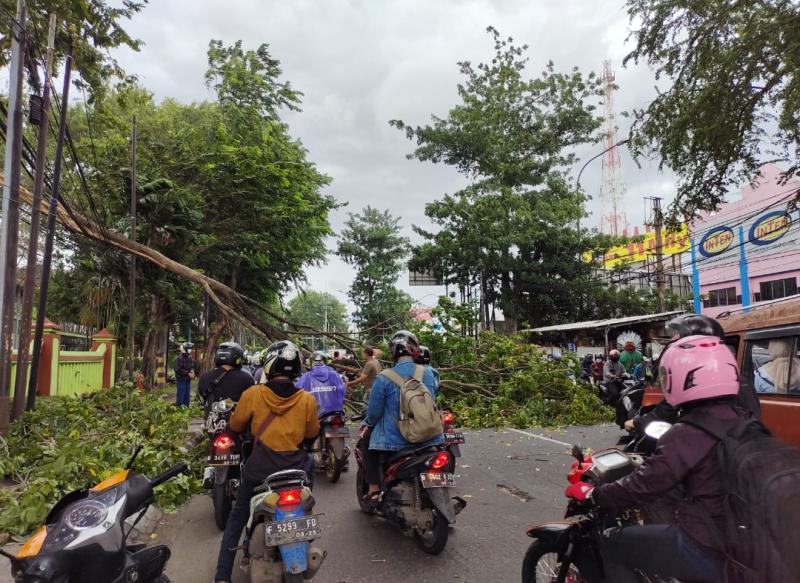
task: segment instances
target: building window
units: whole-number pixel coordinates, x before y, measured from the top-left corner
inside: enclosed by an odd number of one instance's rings
[[[733,305],[737,305],[741,302],[737,295],[735,286],[716,290],[710,290],[708,293],[708,298],[703,301],[704,307],[712,307]]]
[[[763,282],[760,283],[760,293],[755,294],[755,301],[765,301],[778,299],[797,294],[798,290],[796,277],[788,278]]]

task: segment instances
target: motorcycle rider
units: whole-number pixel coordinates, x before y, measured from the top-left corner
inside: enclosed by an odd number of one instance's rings
[[[244,351],[238,343],[232,342],[224,342],[218,346],[215,352],[214,363],[216,368],[201,375],[198,382],[198,393],[205,404],[206,414],[213,402],[228,399],[238,402],[243,392],[255,384],[252,377],[242,369],[244,360]]]
[[[367,411],[361,430],[363,459],[368,487],[365,499],[372,504],[379,502],[382,478],[380,471],[380,456],[387,452],[396,452],[412,446],[421,448],[430,445],[442,443],[443,438],[440,434],[425,444],[412,444],[406,440],[400,432],[397,423],[400,411],[398,387],[383,375],[378,375],[373,384],[369,399]],[[392,370],[405,379],[414,375],[416,366],[415,359],[419,356],[420,346],[416,336],[409,331],[401,330],[393,335],[389,343],[389,351],[395,364]],[[425,367],[422,382],[435,398],[437,392],[435,379],[431,367]]]
[[[436,390],[438,391],[440,383],[440,376],[438,370],[431,365],[431,350],[426,346],[420,344],[420,351],[419,356],[415,359],[415,363],[430,369],[434,377]]]
[[[724,542],[719,534],[724,531],[724,487],[719,478],[722,472],[718,458],[713,451],[718,441],[699,428],[679,422],[659,439],[657,451],[631,474],[615,482],[592,489],[588,484],[575,484],[588,501],[613,517],[628,508],[639,508],[662,498],[680,487],[684,490],[675,514],[675,524],[652,524],[607,530],[602,550],[605,561],[606,579],[618,583],[635,583],[641,580],[636,571],[700,582],[718,582],[723,580]],[[710,416],[724,421],[749,414],[734,406],[739,389],[739,374],[735,358],[718,336],[693,335],[678,339],[665,349],[659,362],[658,382],[667,402],[683,415],[692,414]]]
[[[611,405],[615,405],[620,393],[624,387],[622,386],[621,379],[627,372],[620,361],[620,350],[612,349],[609,353],[608,359],[603,366],[603,385],[606,389],[607,393],[607,400]]]
[[[229,427],[232,431],[241,433],[250,430],[256,445],[245,466],[243,478],[238,490],[235,504],[228,519],[221,543],[215,577],[216,583],[231,583],[231,575],[237,548],[242,531],[249,518],[251,499],[255,488],[274,472],[287,469],[303,469],[312,477],[313,473],[307,451],[301,448],[303,441],[315,439],[320,431],[316,401],[311,395],[295,386],[293,381],[299,376],[302,366],[299,348],[291,342],[285,340],[274,343],[267,349],[264,367],[266,383],[253,386],[243,393],[238,406],[230,420]]]
[[[300,377],[296,385],[313,395],[317,403],[319,416],[321,417],[328,413],[342,411],[344,406],[345,387],[341,377],[334,369],[327,365],[327,356],[318,350],[312,354],[312,368]]]

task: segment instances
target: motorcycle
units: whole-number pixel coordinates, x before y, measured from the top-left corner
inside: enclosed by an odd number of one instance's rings
[[[620,386],[618,395],[614,398],[613,393],[608,386],[611,383],[602,383],[600,386],[600,397],[603,402],[615,408],[615,421],[620,428],[624,428],[624,423],[640,414],[646,383],[644,379],[638,380],[634,379],[627,374],[615,381]]]
[[[355,451],[358,468],[356,480],[356,491],[360,507],[363,512],[384,517],[399,526],[403,533],[414,538],[420,548],[428,554],[437,555],[446,547],[450,525],[455,523],[456,517],[466,506],[466,501],[459,497],[450,497],[450,489],[456,485],[454,476],[455,458],[448,450],[451,446],[443,445],[410,448],[385,456],[382,461],[383,475],[382,491],[375,506],[363,498],[368,490],[360,439]]]
[[[602,553],[603,533],[607,528],[640,525],[644,520],[640,510],[632,510],[612,519],[603,516],[584,502],[569,497],[564,519],[575,518],[576,520],[541,524],[528,529],[527,535],[535,540],[528,548],[522,565],[522,583],[605,583]],[[585,482],[597,486],[615,481],[631,473],[643,463],[643,457],[633,454],[627,454],[616,449],[602,450],[585,457],[580,445],[574,445],[572,454],[576,458],[567,477],[570,484]],[[648,435],[656,439],[669,429],[669,424],[654,422],[647,427]],[[664,581],[656,576],[640,573],[641,580],[645,583],[656,583]]]
[[[209,437],[210,451],[204,473],[204,489],[210,490],[214,509],[215,523],[219,530],[224,530],[230,513],[241,478],[246,456],[242,455],[248,444],[243,442],[226,428],[237,403],[230,398],[212,403],[206,422],[205,429]]]
[[[91,488],[77,490],[67,494],[51,509],[45,520],[45,524],[26,540],[15,556],[0,549],[0,553],[10,559],[14,581],[18,583],[168,583],[169,579],[162,573],[171,554],[165,545],[126,544],[133,527],[125,531],[126,519],[138,513],[135,525],[153,501],[153,489],[187,470],[185,462],[178,464],[151,480],[141,474],[131,471],[132,465],[141,448],[137,448],[126,468]]]
[[[453,456],[457,458],[461,456],[460,445],[465,443],[465,438],[463,432],[457,431],[455,429],[455,416],[450,410],[442,410],[440,413],[443,426],[443,435],[445,445],[449,446],[449,450]]]
[[[315,468],[319,470],[324,470],[326,478],[332,483],[336,483],[345,469],[350,452],[347,442],[350,437],[350,431],[345,422],[344,413],[340,411],[325,413],[320,419],[321,430],[319,436],[313,445],[312,454],[314,458]]]
[[[310,488],[307,474],[301,470],[284,470],[271,475],[256,489],[251,501],[251,510],[243,545],[244,555],[241,562],[241,568],[248,573],[250,583],[301,583],[305,580],[311,580],[322,565],[327,553],[309,544],[321,536],[320,515],[311,514],[315,501]]]

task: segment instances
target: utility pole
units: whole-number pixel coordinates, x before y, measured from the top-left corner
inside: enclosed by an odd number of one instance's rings
[[[658,306],[658,312],[662,313],[666,311],[665,306],[665,282],[663,262],[663,239],[662,235],[663,219],[661,204],[662,199],[659,197],[652,197],[653,213],[653,223],[655,231],[656,265],[657,298]]]
[[[48,220],[44,251],[36,321],[28,393],[35,393],[38,385],[38,374],[45,315],[46,311],[55,232],[57,227],[56,222],[57,210],[60,193],[60,180],[67,120],[67,113],[72,64],[72,46],[70,42],[65,62],[58,135],[54,160],[54,169],[50,202],[48,210]],[[27,405],[32,406],[30,399]]]
[[[136,275],[136,257],[131,253],[130,260],[129,308],[128,361],[130,381],[134,384],[135,380],[134,341],[135,343],[135,297]],[[131,198],[130,209],[131,231],[130,240],[136,242],[136,225],[137,181],[137,170],[136,166],[137,162],[137,134],[136,119],[134,115],[132,124],[131,147]]]
[[[23,0],[18,0],[17,5],[16,22],[12,22],[12,52],[10,72],[9,101],[7,125],[2,210],[2,221],[0,237],[0,271],[5,279],[0,289],[0,434],[7,430],[10,417],[10,385],[12,346],[15,318],[16,274],[19,216],[19,196],[23,121],[22,104],[22,93],[24,73],[24,61],[26,53],[26,8]]]
[[[34,409],[36,392],[28,390],[26,403],[25,395],[28,367],[29,348],[31,333],[33,299],[37,267],[39,230],[41,219],[41,204],[44,184],[49,126],[49,113],[50,85],[56,28],[56,14],[50,14],[44,76],[44,86],[42,96],[42,116],[39,125],[30,232],[20,323],[15,391],[12,418],[16,419],[22,414],[23,408]]]

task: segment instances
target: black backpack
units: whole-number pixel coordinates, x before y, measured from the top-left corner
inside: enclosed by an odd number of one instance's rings
[[[721,420],[710,415],[690,414],[681,417],[679,421],[702,430],[719,441],[716,447],[725,494],[724,511],[725,520],[723,536],[726,552],[725,583],[797,583],[800,579],[800,451],[773,437],[763,424],[742,410],[737,420]]]

